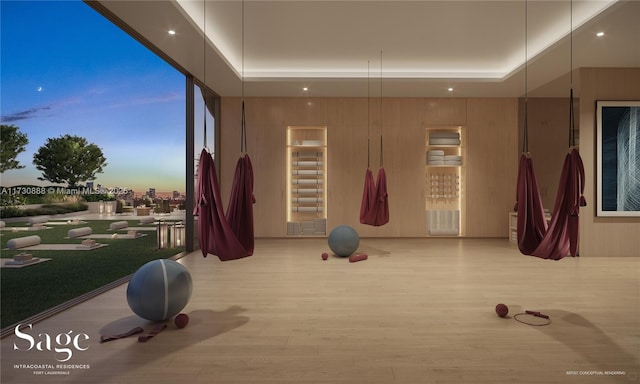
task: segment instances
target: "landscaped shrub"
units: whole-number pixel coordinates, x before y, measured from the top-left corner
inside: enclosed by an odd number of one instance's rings
[[[4,218],[17,217],[22,217],[26,216],[24,210],[17,206],[3,206],[0,212],[0,217]]]
[[[83,195],[82,197],[84,201],[89,202],[109,201],[113,201],[117,199],[112,194],[102,193],[93,193],[91,194]]]
[[[63,214],[88,210],[88,205],[80,202],[73,202],[75,203],[53,204],[45,204],[39,208],[22,209],[17,206],[7,206],[2,208],[2,218],[33,216],[50,215]]]

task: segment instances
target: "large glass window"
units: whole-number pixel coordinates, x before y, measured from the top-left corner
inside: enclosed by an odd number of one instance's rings
[[[0,184],[2,192],[2,248],[6,248],[9,240],[27,235],[39,237],[41,245],[66,243],[72,246],[89,239],[106,246],[93,250],[67,251],[64,257],[53,250],[35,250],[19,247],[3,252],[2,285],[2,328],[52,306],[131,274],[148,260],[176,255],[180,249],[158,249],[155,229],[141,225],[141,217],[177,222],[186,218],[184,202],[186,196],[185,115],[185,76],[147,48],[81,1],[1,1],[1,84],[2,164]],[[5,261],[25,252],[35,258],[52,260],[20,268],[4,268]],[[75,228],[90,229],[90,238],[71,238],[68,231]],[[80,281],[80,287],[58,291],[61,285],[55,281]],[[95,263],[99,259],[108,259],[115,264],[102,268]],[[117,220],[128,224],[118,231],[109,226]],[[60,206],[78,211],[61,215]],[[43,296],[48,303],[34,305]],[[45,217],[44,222],[34,223],[36,217]],[[31,308],[21,308],[22,303],[30,303]],[[8,300],[13,296],[19,298],[19,303]],[[127,239],[130,234],[140,238]]]
[[[29,143],[17,159],[24,168],[4,171],[2,184],[52,184],[38,179],[43,176],[33,163],[33,156],[47,139],[69,134],[85,138],[101,148],[106,159],[104,170],[92,179],[83,181],[110,188],[130,189],[137,196],[142,196],[154,188],[156,195],[172,196],[174,191],[184,193],[184,76],[146,48],[80,1],[38,2],[2,1],[2,124],[16,125],[27,136]]]

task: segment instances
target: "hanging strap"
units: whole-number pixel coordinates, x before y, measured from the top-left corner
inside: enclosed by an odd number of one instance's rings
[[[370,166],[370,62],[368,59],[367,85],[367,167],[369,170]]]
[[[203,148],[207,150],[207,152],[209,152],[207,144],[207,110],[206,95],[205,95],[204,99],[204,103],[203,122],[204,120],[203,129]]]
[[[575,126],[574,103],[574,97],[573,88],[571,88],[570,93],[569,124],[569,147],[571,148],[575,146],[576,145],[575,138]]]
[[[383,167],[383,139],[381,134],[380,139],[380,167]]]
[[[207,101],[207,94],[206,71],[206,1],[203,1],[203,84],[203,90],[202,94],[204,103],[203,114],[203,122],[204,120],[203,129],[203,148],[209,152],[207,144],[207,128],[206,124],[207,120],[207,108],[208,110]]]
[[[246,128],[245,105],[245,63],[244,65],[245,57],[245,7],[244,0],[242,0],[241,7],[241,44],[242,76],[241,83],[242,105],[241,128],[241,145],[240,153],[246,153],[247,149]]]
[[[383,77],[382,79],[383,65],[382,63],[383,53],[381,49],[380,54],[380,112],[379,110],[380,118],[380,167],[383,167],[383,130],[382,117],[383,97]]]
[[[523,153],[527,153],[529,152],[528,139],[528,114],[527,110],[528,110],[527,102],[527,98],[525,95],[524,120],[524,134],[522,150]]]
[[[524,113],[524,134],[522,152],[527,154],[529,150],[528,129],[528,4],[525,0],[525,90]]]
[[[575,124],[574,105],[573,82],[573,1],[571,0],[570,5],[570,92],[569,125],[569,148],[574,147],[575,145]]]
[[[246,128],[245,106],[245,103],[243,99],[242,103],[242,107],[241,128],[241,147],[240,152],[244,154],[247,150]]]

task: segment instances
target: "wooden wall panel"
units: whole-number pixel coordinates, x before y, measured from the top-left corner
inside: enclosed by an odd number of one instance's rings
[[[518,100],[514,99],[467,99],[466,151],[467,155],[466,168],[466,237],[506,237],[508,233],[508,213],[513,210],[517,177],[518,155],[517,145],[518,141]]]
[[[327,205],[328,203],[327,233],[336,226],[343,224],[355,227],[359,226],[359,213],[362,189],[367,160],[366,144],[367,124],[367,103],[366,98],[340,98],[336,99],[326,99],[328,113],[324,116],[323,125],[327,125],[328,133],[327,163],[328,191]],[[363,237],[365,234],[359,231]]]
[[[252,160],[254,171],[254,194],[257,200],[254,205],[255,231],[256,235],[269,237],[286,235],[286,212],[283,206],[272,202],[285,202],[286,193],[285,156],[286,129],[282,127],[283,111],[281,99],[272,99],[270,103],[264,103],[254,99],[245,99],[248,152]],[[221,113],[221,189],[225,210],[228,201],[236,163],[240,154],[241,100],[237,98],[226,98],[222,100]],[[269,225],[262,225],[268,221]]]
[[[569,147],[569,98],[528,98],[529,140],[529,151],[532,157],[543,205],[547,209],[552,210],[554,205],[563,163]],[[520,130],[522,136],[522,126]]]
[[[429,126],[436,126],[459,125],[464,126],[467,122],[467,108],[466,99],[462,98],[430,98],[425,100],[424,106],[425,112],[425,124]]]
[[[352,98],[247,98],[245,102],[247,119],[248,151],[254,164],[256,203],[254,207],[256,237],[278,237],[286,235],[286,130],[288,126],[327,126],[328,144],[327,168],[328,175],[327,230],[341,224],[353,225],[363,237],[420,237],[426,234],[424,209],[425,193],[425,128],[429,125],[465,125],[476,129],[477,135],[471,137],[481,146],[486,145],[495,150],[495,142],[488,142],[481,138],[486,128],[494,138],[499,136],[501,145],[512,146],[511,150],[501,149],[482,161],[482,168],[495,169],[492,174],[509,179],[515,189],[515,173],[505,177],[503,157],[508,153],[516,151],[516,144],[510,143],[511,137],[495,131],[503,129],[516,131],[517,122],[512,122],[518,110],[510,100],[475,101],[474,117],[479,121],[473,124],[467,112],[467,99],[386,98],[382,100],[382,115],[380,115],[380,99]],[[377,175],[380,160],[379,139],[381,125],[384,145],[384,166],[387,173],[390,210],[390,223],[380,227],[365,226],[359,223],[359,213],[367,161],[367,136],[371,137],[371,170]],[[231,180],[239,153],[240,103],[239,98],[225,98],[222,102],[221,123],[222,127],[221,182],[224,202],[228,201]],[[507,213],[494,202],[488,209],[475,208],[483,217],[484,222],[470,226],[481,230],[467,230],[467,236],[507,236]],[[486,183],[485,178],[468,179],[468,191],[483,191],[482,185],[471,186],[473,182]],[[497,199],[500,195],[480,193],[487,200]],[[507,205],[513,205],[513,193],[505,193],[509,196]],[[367,129],[367,109],[370,113],[368,134]],[[516,168],[517,156],[510,166]],[[507,114],[497,118],[492,113]],[[501,224],[486,225],[485,221]]]
[[[640,218],[622,217],[596,217],[596,121],[596,100],[640,100],[640,68],[619,68],[601,69],[589,68],[580,70],[579,78],[580,122],[580,152],[584,163],[586,179],[585,197],[589,206],[580,209],[580,256],[609,256],[613,257],[626,256],[640,256]]]
[[[425,131],[422,123],[423,113],[423,100],[416,98],[384,98],[382,107],[383,164],[387,175],[387,186],[389,195],[390,223],[374,230],[370,226],[368,232],[373,234],[384,232],[384,236],[407,237],[425,236],[426,231],[424,211],[425,161]],[[379,152],[379,141],[372,139],[372,152]],[[379,163],[372,162],[371,168],[375,177],[379,168]]]

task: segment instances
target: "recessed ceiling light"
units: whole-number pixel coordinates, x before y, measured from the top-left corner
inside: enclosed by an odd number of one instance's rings
[[[596,35],[597,37],[601,37],[604,36],[604,32],[597,32]]]
[[[176,33],[175,30],[168,30],[168,34],[173,35],[177,34]]]
[[[308,87],[303,87],[303,91],[308,91]]]
[[[450,92],[453,92],[454,89],[451,87],[450,86],[447,90]]]

